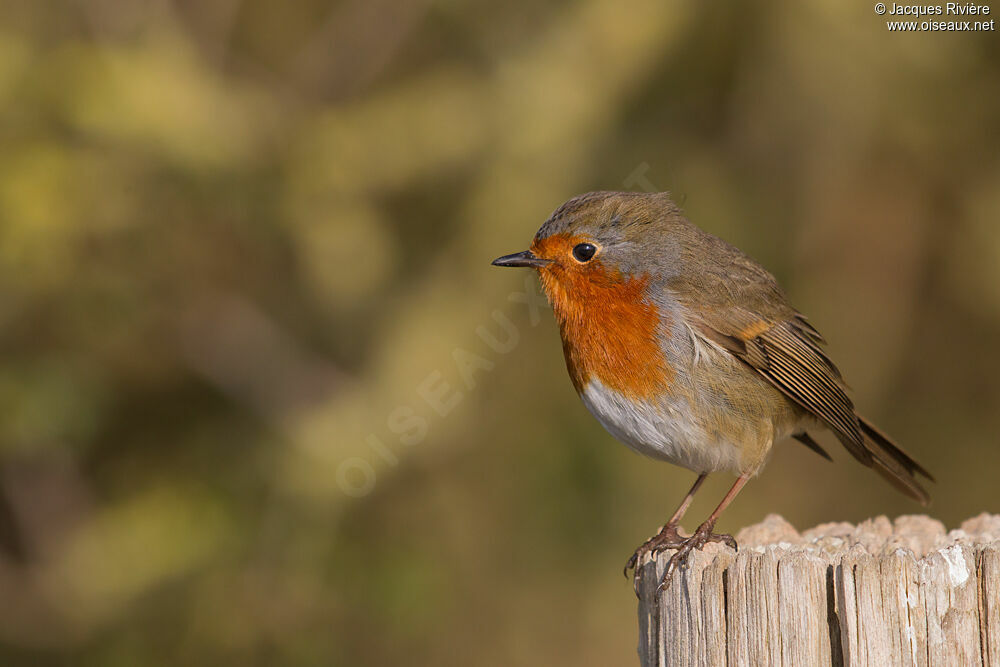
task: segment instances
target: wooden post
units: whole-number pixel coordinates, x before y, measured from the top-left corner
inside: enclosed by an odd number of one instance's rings
[[[903,516],[892,522],[882,516],[857,525],[833,522],[800,533],[776,514],[738,533],[739,554],[720,544],[708,544],[704,551],[693,553],[688,566],[678,571],[659,600],[654,599],[656,586],[672,551],[661,552],[655,562],[647,561],[641,571],[639,613],[639,652],[641,665],[717,666],[722,665],[834,665],[927,667],[961,665],[1000,665],[1000,515],[982,514],[948,533],[940,522],[925,516]]]

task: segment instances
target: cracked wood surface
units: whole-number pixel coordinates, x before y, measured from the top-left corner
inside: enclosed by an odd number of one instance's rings
[[[981,514],[948,533],[942,523],[926,516],[880,517],[856,525],[830,522],[800,533],[776,514],[738,533],[739,554],[720,544],[709,544],[704,551],[692,554],[688,567],[681,569],[658,601],[654,599],[655,588],[672,550],[643,563],[640,582],[639,621],[639,653],[641,665],[847,665],[870,666],[1000,665],[1000,515]]]

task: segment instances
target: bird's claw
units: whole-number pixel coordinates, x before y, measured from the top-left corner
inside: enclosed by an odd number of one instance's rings
[[[692,551],[703,548],[708,542],[721,542],[738,551],[738,545],[735,539],[729,534],[716,534],[711,531],[715,524],[707,522],[701,525],[691,537],[686,538],[669,560],[666,568],[656,591],[658,597],[668,586],[675,571],[686,563]]]
[[[633,570],[633,586],[638,598],[638,584],[642,562],[648,554],[655,558],[659,551],[679,548],[688,540],[678,533],[676,523],[666,523],[658,533],[639,546],[627,561],[623,570],[623,575],[628,578],[629,569]]]

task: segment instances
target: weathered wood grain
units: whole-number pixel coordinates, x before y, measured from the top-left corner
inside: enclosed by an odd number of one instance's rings
[[[940,522],[924,516],[905,516],[892,521],[880,516],[855,526],[844,523],[825,524],[800,533],[775,514],[739,532],[740,553],[714,543],[692,556],[688,566],[678,572],[658,600],[655,591],[671,550],[641,564],[639,592],[640,662],[645,665],[827,665],[928,667],[942,665],[1000,665],[1000,516],[984,514],[964,522],[961,527],[948,533]]]

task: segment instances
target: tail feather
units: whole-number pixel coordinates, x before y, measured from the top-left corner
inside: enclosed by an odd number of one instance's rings
[[[866,437],[871,439],[885,449],[911,473],[918,473],[930,481],[936,481],[934,477],[922,466],[873,424],[862,416],[858,415],[858,419],[863,433]]]
[[[884,478],[900,491],[924,505],[930,504],[930,497],[926,490],[919,484],[916,478],[918,473],[929,480],[934,481],[930,473],[905,452],[888,437],[863,417],[857,416],[862,431],[864,448],[872,455],[872,467]]]
[[[802,433],[791,436],[827,460],[832,462],[833,460],[831,456],[806,432],[802,432]]]

